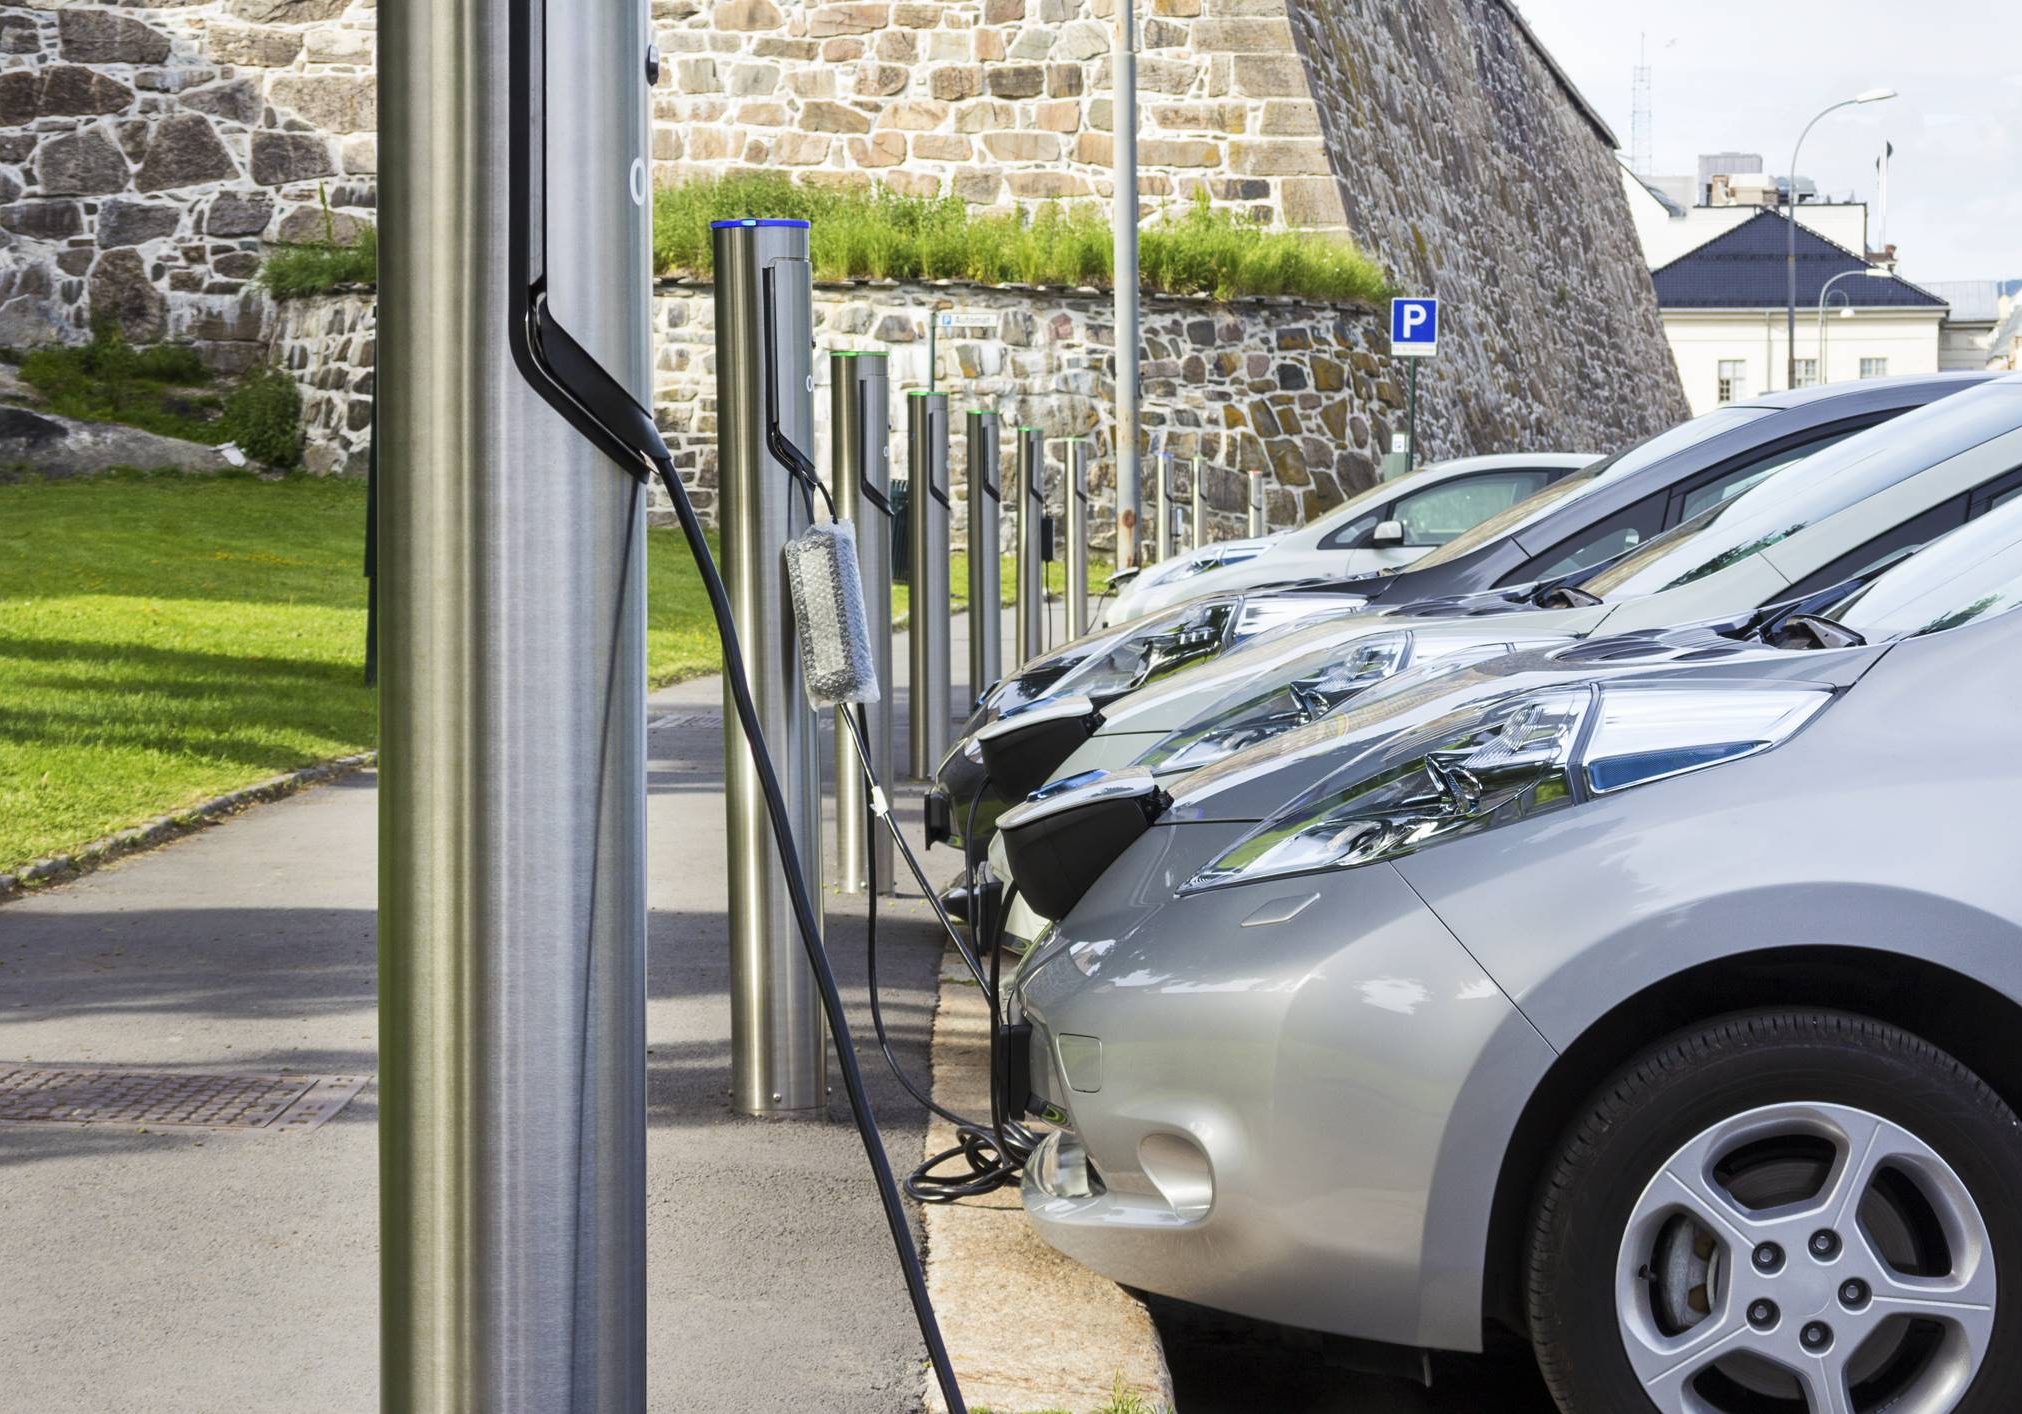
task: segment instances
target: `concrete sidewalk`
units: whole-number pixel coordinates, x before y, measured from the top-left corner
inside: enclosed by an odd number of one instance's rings
[[[376,1088],[370,1083],[329,1123],[309,1133],[0,1124],[0,1274],[0,1413],[180,1414],[225,1410],[358,1414],[377,1408]],[[831,1124],[749,1121],[730,1114],[721,775],[721,685],[709,678],[656,693],[649,718],[651,874],[648,977],[650,1382],[654,1410],[909,1411],[921,1403],[922,1351],[854,1129],[839,1094]],[[154,1071],[373,1075],[377,1069],[375,993],[376,777],[366,772],[265,807],[65,885],[0,905],[0,1066],[101,1065]],[[881,907],[881,969],[896,1048],[913,1074],[925,1077],[944,951],[917,897]],[[862,983],[863,900],[828,893],[829,939],[894,1168],[909,1172],[924,1151],[923,1119],[877,1061]],[[958,623],[955,665],[967,663]]]

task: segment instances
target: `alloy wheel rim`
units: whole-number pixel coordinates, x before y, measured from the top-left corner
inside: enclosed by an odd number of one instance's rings
[[[1680,1148],[1651,1178],[1626,1223],[1614,1281],[1618,1322],[1630,1365],[1650,1401],[1665,1414],[1946,1414],[1970,1386],[1992,1339],[1996,1298],[1995,1262],[1984,1217],[1966,1185],[1938,1153],[1909,1129],[1858,1108],[1820,1103],[1784,1103],[1751,1110],[1711,1126]]]

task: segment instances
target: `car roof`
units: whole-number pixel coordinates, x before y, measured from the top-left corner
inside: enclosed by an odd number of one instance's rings
[[[1769,409],[1797,408],[1820,402],[1844,399],[1890,401],[1894,394],[1905,391],[1917,392],[1946,388],[1959,388],[2005,376],[1998,372],[1967,370],[1961,371],[1895,375],[1826,384],[1760,395],[1728,405]]]

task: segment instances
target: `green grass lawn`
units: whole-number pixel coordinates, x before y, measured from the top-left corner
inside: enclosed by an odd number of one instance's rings
[[[376,703],[362,679],[367,587],[361,565],[365,486],[358,480],[293,477],[275,481],[137,474],[69,481],[24,480],[0,485],[0,873],[289,769],[368,749],[376,742]],[[718,669],[720,653],[701,584],[676,530],[649,533],[648,671],[655,685]],[[951,575],[958,596],[966,593],[966,562],[958,554]],[[1006,560],[1005,593],[1013,592],[1014,567]]]

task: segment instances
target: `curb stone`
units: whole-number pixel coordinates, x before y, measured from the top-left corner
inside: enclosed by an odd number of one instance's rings
[[[1135,1395],[1153,1409],[1170,1410],[1174,1404],[1172,1381],[1157,1332],[1144,1305],[1110,1281],[1074,1263],[1045,1244],[1027,1220],[1017,1190],[1006,1188],[971,1200],[924,1207],[928,1285],[956,1371],[970,1406],[1000,1411],[1059,1410],[1085,1414],[1112,1408],[1120,1395]],[[983,996],[953,951],[946,953],[932,1032],[932,1093],[938,1103],[959,1113],[987,1112],[989,1067],[988,1011]],[[929,1156],[956,1143],[952,1126],[936,1116],[928,1129],[923,1153]],[[945,1414],[946,1407],[929,1372],[923,1398],[928,1414]]]
[[[213,823],[249,806],[281,799],[309,785],[322,783],[377,764],[376,750],[334,759],[268,778],[89,843],[76,850],[47,857],[10,874],[0,874],[0,902],[19,896],[35,886],[79,876],[121,857],[159,846]]]

